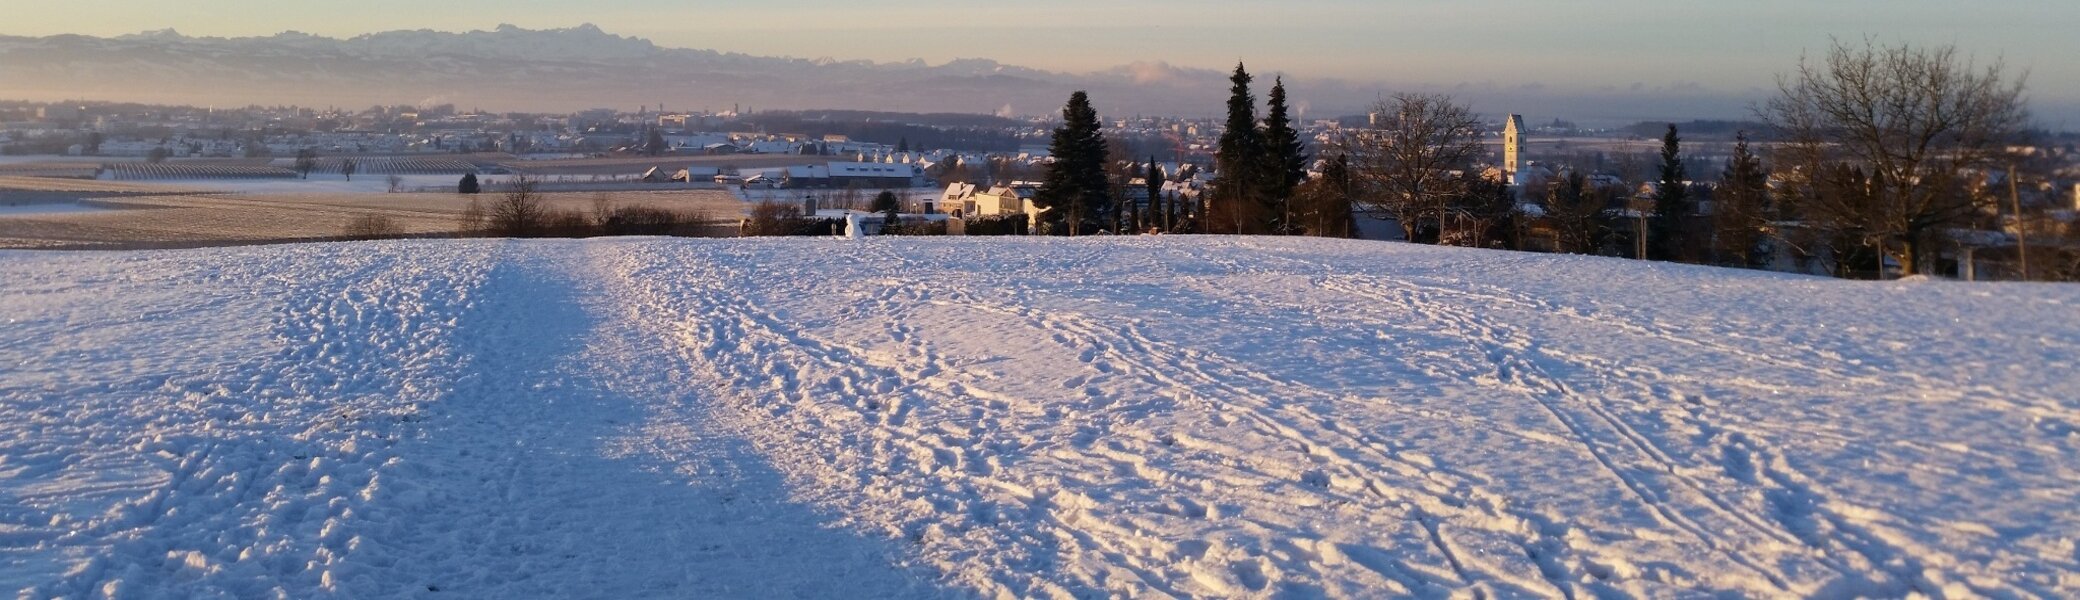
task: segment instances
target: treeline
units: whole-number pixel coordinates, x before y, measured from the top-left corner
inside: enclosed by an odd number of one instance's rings
[[[2080,228],[2048,216],[2060,187],[2048,154],[2032,151],[2022,84],[1997,65],[1974,67],[1952,48],[1841,44],[1787,78],[1782,94],[1761,107],[1758,126],[1777,140],[1760,153],[1745,132],[1736,131],[1734,155],[1718,173],[1692,173],[1684,155],[1681,125],[1660,124],[1661,152],[1650,181],[1636,182],[1568,168],[1547,179],[1529,171],[1514,192],[1497,182],[1516,175],[1495,169],[1480,177],[1478,123],[1465,108],[1445,97],[1399,94],[1375,107],[1377,127],[1348,130],[1330,151],[1353,162],[1355,203],[1371,215],[1398,221],[1408,241],[1605,255],[1702,264],[1861,276],[1985,273],[1976,267],[1984,262],[2008,279],[2080,279]]]
[[[465,175],[457,191],[472,198],[458,218],[457,229],[464,236],[581,238],[607,236],[659,236],[712,237],[717,233],[713,216],[703,212],[664,209],[640,204],[618,204],[611,194],[601,193],[591,199],[589,210],[555,207],[539,189],[539,181],[523,176],[513,177],[500,186],[502,191],[490,194],[489,203],[480,198],[482,187],[473,175]]]
[[[1756,141],[1773,141],[1769,134],[1770,130],[1766,123],[1743,120],[1693,120],[1685,123],[1674,123],[1687,135],[1722,140],[1732,139],[1739,135],[1745,135]],[[1623,130],[1632,136],[1640,138],[1655,138],[1661,136],[1665,127],[1671,123],[1656,121],[1644,121],[1627,127]]]
[[[1309,155],[1293,122],[1283,81],[1273,82],[1261,120],[1252,86],[1254,79],[1240,63],[1233,74],[1228,122],[1216,158],[1216,178],[1203,193],[1190,184],[1197,179],[1196,166],[1184,165],[1176,172],[1165,172],[1147,142],[1108,140],[1088,93],[1076,91],[1063,109],[1062,125],[1053,132],[1050,145],[1051,159],[1032,202],[1041,212],[1034,219],[1035,234],[1068,236],[1128,232],[1220,233],[1354,236],[1351,210],[1357,186],[1348,157],[1331,160],[1323,177],[1308,178]]]
[[[967,113],[906,113],[852,110],[802,110],[798,111],[768,111],[759,113],[754,117],[785,116],[817,121],[889,122],[910,124],[930,127],[963,128],[1015,129],[1025,125],[1022,121],[991,115]]]
[[[1008,152],[1018,150],[1019,140],[1008,126],[934,126],[895,121],[827,119],[789,113],[761,113],[743,119],[742,126],[769,132],[802,134],[814,137],[841,135],[856,141],[905,146],[911,149],[940,149],[979,152]]]

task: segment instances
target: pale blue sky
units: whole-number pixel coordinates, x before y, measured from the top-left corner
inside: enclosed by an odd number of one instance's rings
[[[1554,90],[1700,85],[1709,91],[1735,93],[1770,86],[1775,74],[1792,68],[1803,50],[1824,47],[1830,35],[1854,39],[1870,35],[1887,42],[1952,43],[1982,58],[2005,57],[2011,65],[2029,70],[2033,97],[2055,103],[2080,103],[2080,0],[1725,0],[1710,2],[1670,0],[1290,0],[1279,2],[1231,0],[1054,0],[1017,3],[975,0],[899,3],[822,0],[356,0],[344,2],[224,0],[0,0],[0,35],[112,35],[172,27],[190,35],[249,36],[292,30],[338,37],[391,29],[487,30],[503,22],[531,28],[565,27],[589,22],[615,33],[650,38],[661,45],[787,56],[944,61],[968,56],[1055,70],[1088,71],[1145,60],[1219,69],[1246,58],[1256,70],[1402,84],[1488,83],[1510,86],[1536,82]]]

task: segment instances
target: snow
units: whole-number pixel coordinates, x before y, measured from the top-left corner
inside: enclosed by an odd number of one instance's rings
[[[0,541],[0,587],[28,597],[1075,597],[1108,596],[1265,597],[2072,596],[2080,593],[2080,385],[2080,285],[1850,282],[1628,261],[1345,241],[1163,236],[1090,239],[942,238],[375,242],[124,253],[0,252]]]

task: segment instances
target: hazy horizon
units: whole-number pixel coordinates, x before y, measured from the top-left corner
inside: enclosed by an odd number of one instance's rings
[[[644,38],[662,47],[703,49],[752,55],[892,62],[920,59],[935,65],[962,58],[990,59],[1004,64],[1078,74],[1142,63],[1163,63],[1183,68],[1224,69],[1243,59],[1258,73],[1341,80],[1360,87],[1456,90],[1528,104],[1542,98],[1573,99],[1647,93],[1683,98],[1664,114],[1628,115],[1642,118],[1739,117],[1739,107],[1773,92],[1775,77],[1796,67],[1802,53],[1824,49],[1834,39],[1955,45],[1981,62],[2003,59],[2015,74],[2027,73],[2032,101],[2045,127],[2070,130],[2080,112],[2080,60],[2080,39],[2059,29],[2080,20],[2080,4],[2010,3],[1966,10],[1935,0],[1857,0],[1824,5],[1778,0],[1733,4],[1614,2],[1595,5],[1508,0],[1386,2],[1351,0],[1304,0],[1271,6],[1234,0],[1189,3],[1165,0],[1118,7],[1080,0],[1026,6],[970,2],[888,6],[802,0],[780,7],[733,0],[706,2],[697,7],[660,0],[633,0],[602,8],[551,0],[461,0],[436,4],[373,0],[352,4],[287,4],[232,0],[195,0],[178,4],[83,0],[62,5],[39,3],[13,8],[0,35],[41,36],[72,34],[109,37],[171,28],[189,36],[262,37],[293,30],[337,39],[392,30],[477,31],[507,23],[530,29],[566,28],[589,22],[612,34]],[[1619,115],[1555,114],[1558,118],[1623,118]]]

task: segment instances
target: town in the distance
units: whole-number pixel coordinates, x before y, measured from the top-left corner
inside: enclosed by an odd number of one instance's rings
[[[2080,278],[2080,135],[2036,126],[2013,74],[1980,97],[1906,99],[1981,103],[1973,109],[1997,113],[1917,131],[1912,124],[1814,122],[1840,72],[1818,63],[1797,66],[1808,81],[1752,108],[1752,117],[1585,127],[1526,105],[1490,115],[1449,94],[1387,94],[1362,114],[1302,118],[1286,104],[1284,82],[1259,80],[1238,65],[1228,118],[1107,114],[1101,97],[1090,97],[1103,150],[1088,150],[1093,190],[1042,192],[1057,163],[1063,114],[1017,115],[688,107],[660,104],[559,113],[508,112],[449,104],[379,106],[169,106],[101,101],[0,101],[0,212],[0,246],[43,248],[183,247],[228,242],[471,235],[576,236],[628,234],[711,236],[888,234],[926,235],[1188,233],[1251,233],[1345,237],[1664,260],[1858,278],[1936,275],[1966,280]],[[492,198],[518,190],[543,207],[520,222],[501,221]],[[1832,61],[1892,57],[1890,47],[1837,46]],[[1851,168],[1848,157],[1883,156],[1892,174]],[[1892,204],[1864,200],[1870,190],[1909,181]],[[1921,137],[1952,145],[1917,149],[1896,141]],[[1937,47],[1921,67],[1960,59]],[[132,205],[173,211],[119,211]]]

